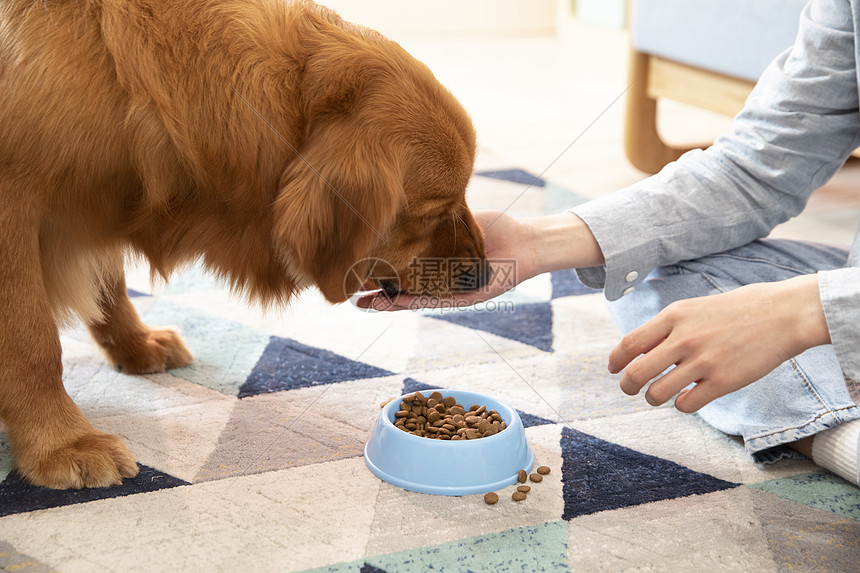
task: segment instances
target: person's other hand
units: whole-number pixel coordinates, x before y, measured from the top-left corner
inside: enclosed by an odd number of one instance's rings
[[[690,413],[719,397],[739,389],[761,378],[783,362],[814,346],[831,342],[819,296],[817,275],[810,275],[779,282],[748,285],[726,293],[678,301],[669,305],[648,322],[627,334],[609,355],[609,369],[613,374],[625,370],[620,381],[621,390],[630,395],[635,395],[650,382],[644,398],[653,406],[661,405],[676,395],[675,406],[680,411]]]

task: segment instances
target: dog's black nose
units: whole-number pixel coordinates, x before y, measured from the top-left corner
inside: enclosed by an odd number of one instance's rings
[[[400,294],[401,290],[399,285],[399,281],[385,280],[379,281],[379,286],[388,297],[393,297]]]
[[[455,280],[455,287],[460,291],[476,290],[487,285],[492,277],[492,269],[488,261],[481,259],[475,263],[472,267],[464,271],[457,276]]]

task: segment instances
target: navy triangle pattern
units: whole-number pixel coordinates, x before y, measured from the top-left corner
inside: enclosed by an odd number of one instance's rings
[[[392,375],[392,372],[347,358],[327,350],[308,346],[290,339],[272,336],[269,343],[249,376],[239,389],[238,397],[242,398],[262,394],[345,381],[379,377]]]
[[[555,271],[551,273],[552,294],[550,298],[555,299],[561,297],[596,293],[601,292],[600,289],[594,289],[583,284],[579,279],[574,269],[565,269],[563,270]]]
[[[26,482],[15,472],[10,473],[0,485],[0,517],[43,509],[47,509],[105,499],[119,497],[171,488],[190,484],[185,481],[139,463],[139,472],[136,477],[123,480],[123,484],[102,488],[90,488],[63,490],[56,490],[35,486]]]
[[[527,413],[520,410],[516,410],[520,417],[524,427],[526,428],[550,424],[553,424],[554,422],[545,418]]]
[[[436,386],[433,386],[422,383],[412,378],[405,378],[402,393],[404,395],[413,393],[417,391],[424,392],[437,388]]]
[[[550,420],[518,410],[516,410],[525,428],[550,424],[555,423]],[[412,378],[405,378],[402,393],[404,395],[413,393],[417,391],[424,392],[435,389],[436,387],[422,383]]]
[[[725,481],[709,475],[697,472],[668,460],[644,454],[565,427],[562,431],[561,446],[563,460],[562,467],[563,494],[564,504],[563,519],[569,520],[579,516],[658,501],[708,493],[734,488],[740,484]]]
[[[429,315],[430,317],[466,327],[487,332],[526,344],[530,345],[547,352],[553,352],[553,335],[552,331],[553,319],[551,303],[547,302],[539,303],[517,303],[513,310],[495,312],[466,310]]]
[[[524,170],[520,169],[507,169],[503,170],[493,170],[478,172],[474,174],[478,176],[515,183],[541,188],[545,187],[546,183],[543,179]]]

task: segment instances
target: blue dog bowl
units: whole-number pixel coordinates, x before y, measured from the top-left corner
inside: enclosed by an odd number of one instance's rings
[[[364,451],[364,459],[369,470],[382,480],[407,490],[428,494],[458,496],[491,492],[516,483],[519,470],[530,470],[534,462],[534,455],[526,440],[523,424],[517,412],[505,403],[481,394],[465,391],[440,389],[421,392],[426,396],[437,390],[445,397],[451,396],[468,410],[472,404],[485,405],[488,410],[496,410],[506,424],[506,429],[492,436],[471,440],[448,441],[416,436],[394,426],[395,414],[400,408],[402,397],[391,401],[382,410],[374,425]]]

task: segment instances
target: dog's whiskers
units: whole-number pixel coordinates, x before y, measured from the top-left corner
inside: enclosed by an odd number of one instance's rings
[[[452,212],[453,239],[452,244],[452,252],[451,256],[453,257],[456,251],[457,240],[457,236],[458,220],[462,223],[462,220],[456,212]]]

